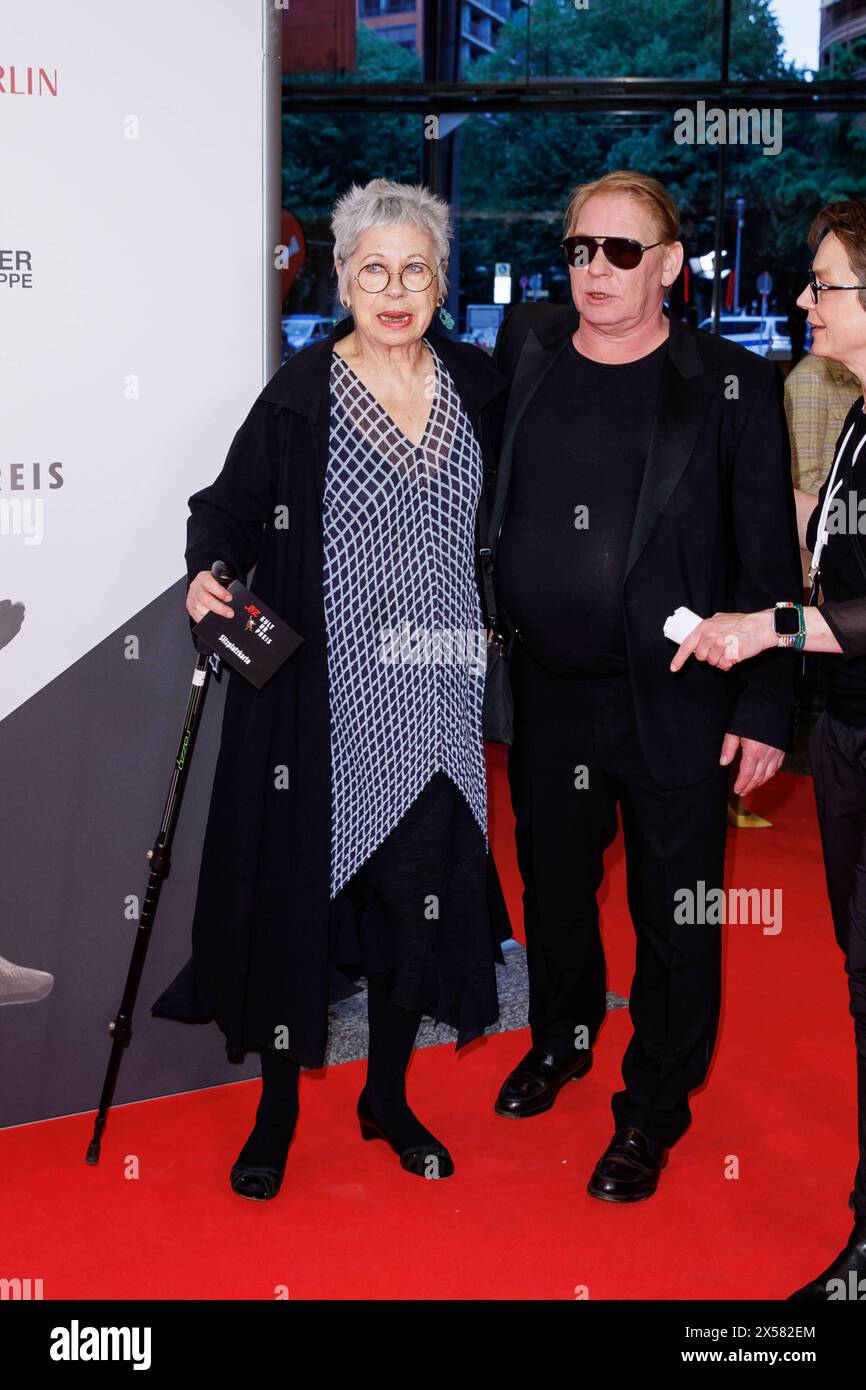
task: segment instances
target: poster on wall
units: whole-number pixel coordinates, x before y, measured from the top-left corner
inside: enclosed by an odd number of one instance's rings
[[[117,0],[4,0],[0,53],[0,759],[4,810],[0,849],[0,1051],[9,1059],[0,1088],[0,1127],[94,1107],[107,1055],[107,1023],[117,1008],[140,910],[148,848],[159,820],[194,654],[184,607],[187,498],[217,476],[237,428],[279,361],[279,276],[273,252],[279,241],[279,16],[262,0],[150,0],[119,26]],[[217,688],[205,712],[195,777],[187,795],[173,872],[148,964],[157,979],[174,970],[189,947],[190,914],[221,711]],[[139,1099],[225,1079],[220,1046],[194,1036],[185,1048],[149,1020],[144,1002],[118,1099]]]
[[[186,497],[217,471],[232,435],[268,372],[263,347],[262,8],[258,0],[226,0],[206,6],[184,0],[155,0],[136,11],[136,42],[117,43],[115,0],[89,0],[72,8],[62,0],[4,0],[0,71],[0,374],[3,402],[0,430],[0,719],[11,713],[182,573]]]

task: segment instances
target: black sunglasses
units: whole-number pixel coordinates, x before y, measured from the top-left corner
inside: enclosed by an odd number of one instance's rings
[[[818,303],[819,292],[837,290],[844,290],[865,289],[866,285],[829,285],[818,280],[814,270],[810,267],[808,273],[808,281],[814,304]]]
[[[611,236],[601,238],[586,236],[569,236],[561,244],[570,267],[579,268],[588,268],[600,247],[610,264],[619,269],[633,269],[639,265],[645,251],[662,244],[661,242],[644,245],[635,239]]]

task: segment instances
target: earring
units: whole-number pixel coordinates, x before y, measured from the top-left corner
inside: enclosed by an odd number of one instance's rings
[[[453,329],[455,324],[455,320],[448,310],[444,306],[444,298],[438,299],[439,309],[439,318],[445,328],[449,330]]]

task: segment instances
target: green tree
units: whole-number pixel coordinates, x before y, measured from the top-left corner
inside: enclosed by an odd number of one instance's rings
[[[567,277],[559,249],[562,215],[572,186],[610,170],[629,166],[653,174],[664,182],[680,206],[691,255],[711,249],[715,214],[716,146],[675,144],[675,101],[664,115],[535,111],[473,114],[460,126],[460,282],[467,300],[489,300],[494,261],[508,259],[516,276],[542,272],[552,293],[567,297]],[[570,0],[535,0],[503,26],[496,51],[477,60],[463,75],[466,80],[503,83],[548,78],[666,77],[672,79],[714,79],[719,73],[720,0],[593,0],[582,10]],[[805,238],[811,220],[824,201],[863,195],[866,182],[866,132],[862,115],[786,115],[781,153],[765,156],[757,146],[728,146],[725,243],[732,254],[734,199],[743,195],[747,203],[743,281],[746,301],[754,294],[754,277],[769,268],[782,291],[786,277],[799,284],[806,261]],[[291,295],[294,307],[325,309],[332,281],[329,220],[335,199],[350,185],[379,175],[416,182],[420,177],[422,118],[372,112],[345,114],[289,114],[283,118],[283,203],[301,218],[308,240],[308,261]],[[730,77],[756,80],[803,75],[783,61],[781,33],[767,0],[733,0]],[[346,82],[420,81],[419,59],[365,26],[358,27],[358,68]],[[834,55],[834,76],[853,75],[859,57],[842,49]]]
[[[470,297],[489,297],[493,261],[507,259],[517,275],[542,271],[554,293],[567,291],[559,250],[562,215],[572,186],[617,168],[634,167],[660,178],[678,202],[695,251],[712,247],[717,162],[715,145],[679,145],[674,142],[675,104],[666,115],[602,115],[520,112],[469,119],[461,129],[461,222],[462,280]],[[536,0],[530,10],[520,11],[504,29],[495,52],[476,61],[464,76],[481,82],[532,78],[636,76],[705,79],[718,77],[720,4],[715,0],[608,0],[579,11],[570,0]],[[779,282],[804,263],[804,237],[815,211],[831,197],[851,197],[864,188],[864,131],[862,117],[796,115],[783,118],[781,153],[767,156],[754,146],[727,147],[727,210],[732,213],[736,196],[747,199],[744,284],[749,297],[757,271],[769,267]],[[733,0],[729,76],[751,80],[802,76],[784,63],[780,30],[766,0]],[[843,75],[854,59],[842,59],[834,75]],[[726,242],[732,250],[734,233],[728,220]]]
[[[421,122],[418,116],[364,112],[360,113],[286,114],[282,120],[282,203],[301,220],[307,243],[307,259],[291,290],[286,308],[292,311],[327,313],[332,310],[334,281],[331,248],[330,218],[336,199],[353,184],[381,176],[413,182],[420,180]],[[421,72],[418,58],[364,25],[357,30],[357,71],[343,79],[348,83],[363,82],[420,81]],[[331,78],[289,78],[283,81],[322,82]]]

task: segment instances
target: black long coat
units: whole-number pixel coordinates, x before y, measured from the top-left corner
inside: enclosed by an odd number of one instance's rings
[[[242,577],[254,567],[253,591],[303,636],[303,644],[260,691],[229,670],[222,734],[204,842],[192,932],[192,957],[151,1008],[154,1015],[198,1022],[214,1019],[225,1034],[228,1055],[274,1046],[278,1028],[288,1029],[288,1055],[305,1067],[322,1066],[326,1043],[329,988],[329,887],[331,815],[329,695],[324,604],[322,515],[330,426],[329,375],[333,343],[355,327],[348,316],[323,340],[288,359],[263,389],[237,433],[217,480],[191,497],[186,560],[189,579],[218,559],[229,561]],[[433,322],[428,333],[447,368],[475,429],[483,456],[486,494],[491,497],[508,383],[481,349],[445,338]]]

